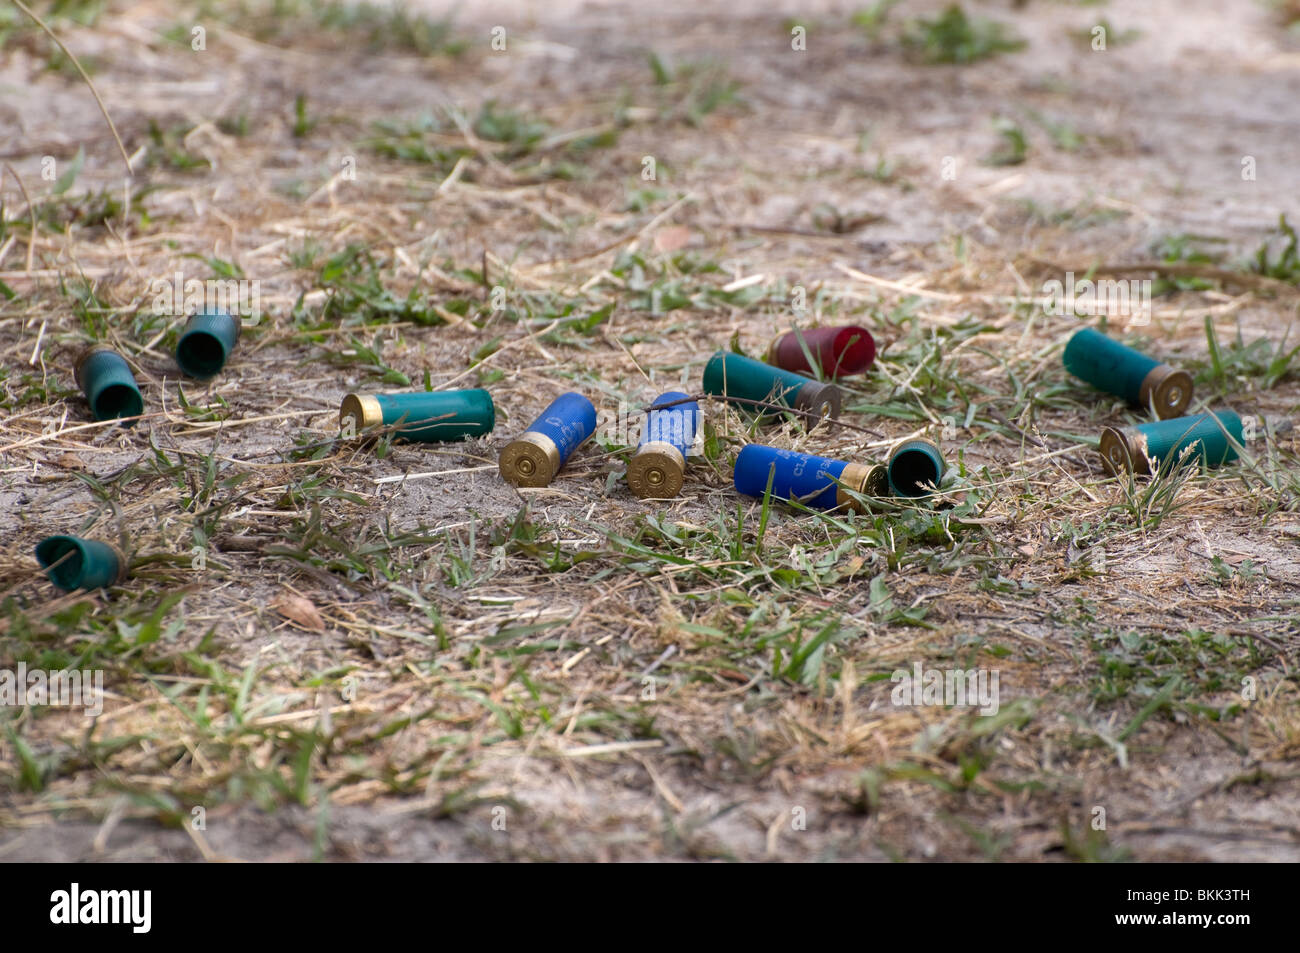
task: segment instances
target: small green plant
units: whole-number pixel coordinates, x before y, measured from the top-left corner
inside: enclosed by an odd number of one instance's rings
[[[885,26],[891,11],[902,0],[878,0],[870,6],[860,9],[852,15],[851,22],[862,30],[870,40],[877,40]]]
[[[1079,46],[1099,51],[1132,43],[1141,37],[1141,31],[1134,29],[1119,30],[1112,25],[1108,19],[1103,17],[1094,24],[1069,31],[1069,35]]]
[[[1297,234],[1295,228],[1289,224],[1284,213],[1279,219],[1278,234],[1265,241],[1257,250],[1250,264],[1250,270],[1257,274],[1294,284],[1300,284],[1300,255],[1297,248]],[[1272,256],[1271,249],[1279,237],[1282,239],[1282,247],[1276,258]]]
[[[529,154],[550,130],[548,124],[516,110],[502,108],[492,99],[483,104],[473,123],[473,132],[482,139],[507,146],[504,158],[515,158]]]
[[[683,120],[697,127],[706,116],[724,106],[738,103],[740,84],[730,76],[725,64],[708,60],[681,63],[672,68],[652,51],[648,58],[655,85],[665,89],[662,98],[666,101],[659,112],[663,120]]]
[[[1022,164],[1025,160],[1028,148],[1028,142],[1023,129],[1013,121],[1004,117],[999,117],[994,120],[994,127],[1003,140],[1001,146],[984,159],[984,163],[991,166],[1006,166]]]
[[[1197,374],[1197,381],[1211,383],[1223,389],[1239,389],[1244,385],[1266,391],[1293,374],[1292,361],[1300,350],[1300,345],[1287,351],[1286,345],[1290,335],[1290,326],[1276,344],[1266,335],[1246,344],[1243,339],[1239,322],[1236,337],[1226,348],[1220,344],[1211,316],[1205,317],[1205,329],[1209,358],[1208,365]]]
[[[302,138],[308,135],[317,125],[317,121],[309,117],[307,109],[307,100],[305,94],[299,94],[295,97],[294,108],[294,120],[292,128],[292,133],[295,138]]]
[[[1022,50],[1027,44],[1002,23],[988,19],[968,16],[960,4],[952,4],[938,17],[932,20],[919,18],[909,22],[903,34],[903,46],[924,62],[932,64],[949,64],[964,65],[1004,53]]]

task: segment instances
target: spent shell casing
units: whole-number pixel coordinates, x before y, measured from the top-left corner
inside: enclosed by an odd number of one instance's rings
[[[818,370],[827,378],[834,379],[866,372],[874,361],[877,348],[873,337],[867,329],[859,326],[840,326],[790,330],[777,337],[769,348],[767,362],[785,370],[809,375]]]
[[[931,487],[937,487],[945,469],[942,453],[937,445],[928,440],[918,438],[904,441],[892,448],[886,463],[890,490],[893,495],[913,498],[925,496],[932,492]]]
[[[865,511],[865,506],[849,492],[875,497],[888,495],[887,479],[884,467],[837,460],[751,443],[742,448],[736,460],[733,476],[734,488],[741,494],[761,498],[770,489],[773,498],[797,502],[814,509],[831,510],[841,506]]]
[[[121,552],[113,544],[67,535],[58,535],[45,538],[36,546],[35,555],[53,585],[64,591],[88,590],[113,586],[125,576],[127,563]]]
[[[453,442],[491,433],[495,423],[495,409],[490,393],[482,389],[377,394],[347,394],[340,405],[340,429],[355,435],[376,427],[395,427],[395,436],[413,442]]]
[[[682,392],[665,392],[657,397],[647,412],[645,427],[638,448],[629,462],[626,478],[630,490],[639,498],[669,498],[677,496],[683,486],[687,457],[694,442],[699,425],[699,405]]]
[[[76,360],[75,377],[86,398],[95,419],[99,421],[137,417],[144,412],[144,401],[129,365],[123,357],[110,346],[99,343],[88,348]],[[129,419],[125,425],[133,425],[135,421]]]
[[[596,412],[593,403],[581,394],[568,392],[555,399],[526,430],[502,450],[499,459],[499,472],[506,481],[518,487],[543,487],[549,485],[572,453],[594,433],[596,425]]]
[[[1149,474],[1153,464],[1158,470],[1174,464],[1188,447],[1194,448],[1188,458],[1214,468],[1238,458],[1237,447],[1243,444],[1243,422],[1238,414],[1230,410],[1217,410],[1212,412],[1120,428],[1108,427],[1102,431],[1099,448],[1104,468],[1111,476],[1126,472]]]
[[[195,379],[204,380],[214,377],[223,369],[238,340],[240,329],[239,319],[225,310],[216,309],[193,314],[187,321],[178,339],[175,355],[176,363],[183,373]]]
[[[1158,420],[1180,417],[1192,400],[1194,383],[1187,372],[1157,361],[1091,328],[1083,328],[1074,334],[1066,345],[1063,355],[1063,365],[1068,372],[1101,390],[1120,397],[1132,404],[1144,407],[1153,407]]]
[[[711,358],[704,369],[703,388],[706,393],[733,402],[759,416],[769,415],[773,411],[755,405],[760,402],[781,405],[800,414],[810,429],[823,420],[839,418],[842,402],[842,392],[834,384],[821,382],[735,353],[718,351]]]

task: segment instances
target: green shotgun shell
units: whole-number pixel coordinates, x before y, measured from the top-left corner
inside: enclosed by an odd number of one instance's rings
[[[202,380],[212,378],[222,370],[239,337],[240,324],[237,318],[222,309],[196,313],[189,318],[178,340],[175,355],[177,364],[185,375]]]
[[[490,433],[494,429],[495,413],[491,395],[484,388],[442,391],[382,394],[349,394],[344,397],[340,409],[340,429],[347,431],[349,418],[356,433],[379,426],[397,426],[395,435],[410,441],[425,442],[454,442]]]
[[[124,358],[108,345],[98,344],[85,349],[75,363],[75,377],[89,404],[93,415],[99,421],[137,417],[143,413],[144,402],[129,366]]]
[[[1071,337],[1063,352],[1063,363],[1068,372],[1099,389],[1123,398],[1131,403],[1145,407],[1153,406],[1158,419],[1176,418],[1184,413],[1193,396],[1193,381],[1187,372],[1159,362],[1106,336],[1092,328],[1083,328]]]
[[[756,406],[755,402],[780,404],[802,415],[810,429],[822,420],[839,418],[842,402],[841,390],[833,384],[815,381],[805,376],[730,352],[717,351],[707,363],[703,375],[703,388],[706,393],[734,402],[760,416],[772,414],[770,409]]]
[[[59,535],[45,538],[35,548],[36,557],[53,585],[65,591],[102,588],[116,584],[125,574],[127,563],[120,551],[113,545],[95,540],[87,540],[75,536]]]
[[[893,448],[887,460],[888,484],[893,495],[916,498],[931,493],[930,486],[937,487],[944,472],[944,461],[938,446],[929,440],[921,439],[912,439],[903,442]]]
[[[1149,474],[1151,462],[1160,468],[1168,461],[1175,461],[1186,448],[1196,446],[1196,451],[1190,457],[1214,468],[1239,457],[1232,441],[1239,446],[1243,443],[1243,424],[1239,415],[1229,410],[1218,410],[1213,412],[1121,428],[1106,427],[1101,434],[1099,449],[1104,469],[1112,476],[1126,471],[1138,474]]]

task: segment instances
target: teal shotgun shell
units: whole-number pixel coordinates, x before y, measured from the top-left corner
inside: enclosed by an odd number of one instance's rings
[[[238,318],[225,311],[215,310],[193,314],[188,320],[179,338],[175,353],[176,362],[182,372],[191,377],[202,380],[212,378],[222,370],[239,337],[240,325]]]
[[[639,498],[669,498],[677,496],[683,485],[687,457],[694,442],[699,425],[699,405],[682,392],[666,392],[658,396],[647,413],[646,424],[637,450],[629,463],[626,477],[629,488]]]
[[[129,366],[124,358],[109,346],[100,344],[92,346],[82,353],[76,362],[75,377],[89,404],[93,415],[99,421],[137,417],[143,413],[144,402]]]
[[[82,539],[74,536],[59,535],[46,538],[38,544],[35,551],[36,557],[53,585],[64,591],[86,590],[107,587],[115,584],[125,575],[126,560],[115,546],[99,541]]]
[[[1172,464],[1187,447],[1197,447],[1190,457],[1214,468],[1239,457],[1231,440],[1239,446],[1243,443],[1243,424],[1239,415],[1229,410],[1219,410],[1214,412],[1120,428],[1105,428],[1102,433],[1099,448],[1104,469],[1113,476],[1125,471],[1137,474],[1149,474],[1152,461],[1158,468]]]
[[[1063,355],[1063,363],[1068,372],[1101,390],[1123,398],[1129,402],[1144,407],[1153,406],[1158,419],[1168,419],[1182,416],[1193,396],[1193,382],[1187,372],[1159,362],[1106,336],[1092,328],[1084,328],[1074,334],[1066,345]]]
[[[499,457],[499,472],[506,481],[518,487],[543,487],[549,485],[572,453],[594,433],[596,425],[596,412],[593,403],[581,394],[569,391],[554,400],[526,431],[504,448]]]
[[[931,491],[930,486],[937,487],[944,472],[944,461],[938,446],[930,441],[922,439],[912,439],[899,444],[891,452],[886,463],[890,490],[894,495],[914,498],[928,495]]]
[[[846,491],[868,496],[885,496],[889,491],[884,467],[842,461],[754,444],[743,447],[736,459],[733,475],[734,488],[741,494],[759,498],[763,497],[770,483],[772,498],[799,502],[811,508],[829,510],[844,506],[861,510],[866,508]]]
[[[839,418],[842,401],[841,391],[834,384],[818,382],[802,375],[730,352],[717,351],[707,363],[703,375],[703,388],[706,393],[734,402],[760,416],[771,414],[772,409],[756,406],[756,402],[781,404],[803,415],[810,428],[826,418]]]
[[[395,436],[418,442],[454,442],[490,433],[494,429],[495,417],[494,403],[488,391],[481,389],[381,394],[349,394],[344,397],[340,409],[340,428],[347,432],[350,418],[355,434],[378,426],[396,426]]]

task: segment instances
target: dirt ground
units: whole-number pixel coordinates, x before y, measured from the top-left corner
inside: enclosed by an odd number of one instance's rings
[[[51,23],[90,72],[135,170],[131,179],[88,87],[38,32],[15,21],[0,46],[0,283],[0,666],[103,669],[109,697],[99,718],[56,707],[0,707],[0,860],[1300,860],[1300,470],[1294,433],[1273,430],[1300,410],[1294,334],[1300,266],[1287,267],[1280,216],[1300,217],[1300,41],[1278,9],[1254,2],[965,3],[967,13],[1003,22],[1025,45],[966,65],[927,63],[907,39],[946,5],[904,1],[877,18],[858,3],[466,3],[442,33],[443,3],[410,4],[402,21],[303,1],[277,21],[258,3],[109,3]],[[1064,374],[1060,350],[1085,317],[1048,315],[1036,303],[1045,282],[1091,271],[1154,282],[1150,323],[1112,314],[1111,333],[1195,374],[1198,404],[1266,419],[1244,462],[1148,480],[1106,477],[1094,448],[1101,427],[1145,418]],[[844,421],[876,432],[770,424],[709,404],[708,438],[677,500],[644,503],[626,492],[623,414],[670,388],[696,393],[708,355],[733,345],[754,356],[791,323],[866,325],[882,349],[870,374],[847,382]],[[736,496],[730,462],[747,441],[872,462],[913,434],[940,443],[951,471],[938,500],[825,516]],[[420,389],[487,386],[498,410],[495,433],[460,445],[340,440],[339,401],[349,391]],[[170,356],[182,315],[153,313],[151,281],[174,276],[255,280],[263,314],[210,385],[181,379]],[[495,454],[564,390],[592,397],[602,424],[550,488],[518,491],[499,480]],[[59,595],[38,571],[34,543],[55,532],[115,540],[134,554],[131,578],[104,593]],[[112,342],[133,362],[148,415],[130,430],[92,423],[70,367],[90,340]],[[1000,711],[894,704],[891,674],[914,667],[998,672]],[[42,177],[43,156],[63,175],[85,149],[75,180]]]

